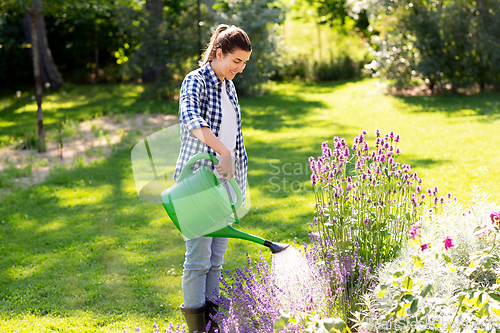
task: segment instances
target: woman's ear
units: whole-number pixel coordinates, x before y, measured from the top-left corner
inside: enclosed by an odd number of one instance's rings
[[[222,60],[222,58],[223,54],[222,49],[220,49],[220,48],[216,50],[216,56],[217,60]]]

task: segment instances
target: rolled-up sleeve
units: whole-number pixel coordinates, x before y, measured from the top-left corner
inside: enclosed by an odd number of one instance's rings
[[[188,75],[184,80],[181,88],[179,113],[180,115],[180,121],[185,124],[189,131],[202,127],[210,127],[203,117],[200,104],[202,91],[204,87],[202,78],[195,75]]]

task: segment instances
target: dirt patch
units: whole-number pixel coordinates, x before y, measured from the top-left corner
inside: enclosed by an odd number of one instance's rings
[[[31,175],[17,177],[13,176],[13,182],[25,187],[44,181],[51,169],[57,166],[69,168],[79,159],[87,163],[106,157],[125,139],[130,142],[137,141],[161,129],[178,123],[178,117],[174,115],[155,114],[151,115],[138,114],[129,118],[119,115],[111,117],[107,116],[74,124],[66,124],[62,137],[62,151],[59,147],[59,133],[54,133],[47,137],[47,151],[39,154],[36,150],[16,149],[12,147],[5,147],[0,150],[0,171],[15,168],[19,170],[31,169]]]

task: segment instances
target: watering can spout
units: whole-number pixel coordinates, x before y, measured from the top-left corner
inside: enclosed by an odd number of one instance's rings
[[[274,243],[267,240],[266,240],[263,245],[269,247],[271,251],[273,254],[281,252],[288,248],[291,245],[287,244],[279,243]]]
[[[230,226],[221,229],[205,236],[212,237],[218,237],[235,238],[250,241],[258,244],[263,245],[269,248],[273,254],[278,253],[284,250],[289,247],[289,244],[278,243],[274,243],[270,241],[254,235],[243,232],[239,230],[235,229]]]

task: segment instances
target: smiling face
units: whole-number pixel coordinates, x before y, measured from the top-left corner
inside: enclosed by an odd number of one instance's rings
[[[235,75],[243,71],[250,57],[251,52],[244,51],[240,49],[236,49],[233,53],[227,52],[229,53],[224,54],[221,49],[218,49],[216,53],[216,58],[212,62],[212,67],[217,75],[221,80],[227,79],[230,80],[234,79]]]

